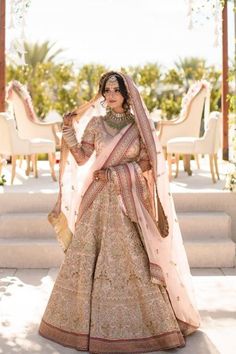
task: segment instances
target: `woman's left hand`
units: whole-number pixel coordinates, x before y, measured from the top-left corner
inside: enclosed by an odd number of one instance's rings
[[[93,177],[95,181],[106,181],[107,183],[107,174],[106,170],[101,170],[103,169],[95,171],[94,170]]]

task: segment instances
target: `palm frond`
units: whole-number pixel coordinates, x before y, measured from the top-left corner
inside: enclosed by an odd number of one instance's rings
[[[61,53],[65,50],[60,48],[55,50],[54,51],[54,46],[57,44],[54,42],[44,41],[46,42],[38,43],[34,43],[24,42],[25,52],[26,50],[25,57],[26,64],[30,65],[34,67],[39,63],[51,62],[52,61]]]

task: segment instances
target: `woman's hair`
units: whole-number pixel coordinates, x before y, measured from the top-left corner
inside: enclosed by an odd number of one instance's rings
[[[108,80],[111,76],[115,76],[118,82],[120,92],[124,99],[122,106],[126,112],[127,111],[128,111],[130,107],[129,100],[129,95],[123,79],[121,75],[118,73],[113,71],[109,71],[101,76],[99,84],[99,92],[105,99],[105,94],[104,96],[105,91],[105,87]]]

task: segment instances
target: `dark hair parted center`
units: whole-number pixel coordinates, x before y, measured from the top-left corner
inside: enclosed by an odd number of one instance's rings
[[[129,97],[128,92],[123,79],[121,75],[119,73],[112,71],[110,71],[101,76],[99,84],[99,92],[104,98],[105,100],[105,90],[106,84],[109,79],[111,76],[115,76],[118,82],[120,92],[124,99],[122,106],[125,111],[128,111],[130,107],[129,101]]]

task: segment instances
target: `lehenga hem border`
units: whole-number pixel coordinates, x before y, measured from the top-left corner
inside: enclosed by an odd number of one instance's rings
[[[39,329],[39,334],[44,337],[55,342],[60,344],[66,347],[73,348],[82,351],[87,351],[88,349],[89,334],[80,334],[72,332],[67,331],[52,325],[42,320]]]
[[[150,352],[163,349],[168,349],[185,346],[185,341],[181,332],[177,330],[150,337],[133,339],[107,339],[94,337],[90,337],[86,334],[81,334],[67,331],[56,327],[43,321],[42,320],[39,330],[39,334],[44,337],[66,347],[73,348],[80,351],[88,351],[95,354],[110,354],[114,353],[119,354],[130,353],[134,354]]]
[[[184,338],[181,333],[181,332],[176,330],[168,333],[164,333],[160,335],[155,336],[146,338],[130,339],[118,340],[105,340],[101,338],[90,338],[89,345],[90,353],[99,354],[120,354],[131,353],[133,354],[138,353],[151,352],[179,347],[185,347],[185,342]]]
[[[178,323],[181,331],[185,337],[186,336],[192,334],[194,332],[199,328],[200,324],[195,326],[184,321],[179,319],[179,318],[176,317]]]
[[[55,339],[46,335],[39,330],[38,332],[41,337],[42,335],[42,337],[47,339],[53,342],[61,345],[68,348],[75,349],[79,351],[83,351],[87,352],[87,348],[84,348],[72,345],[67,344],[62,341],[58,340],[60,339]]]

